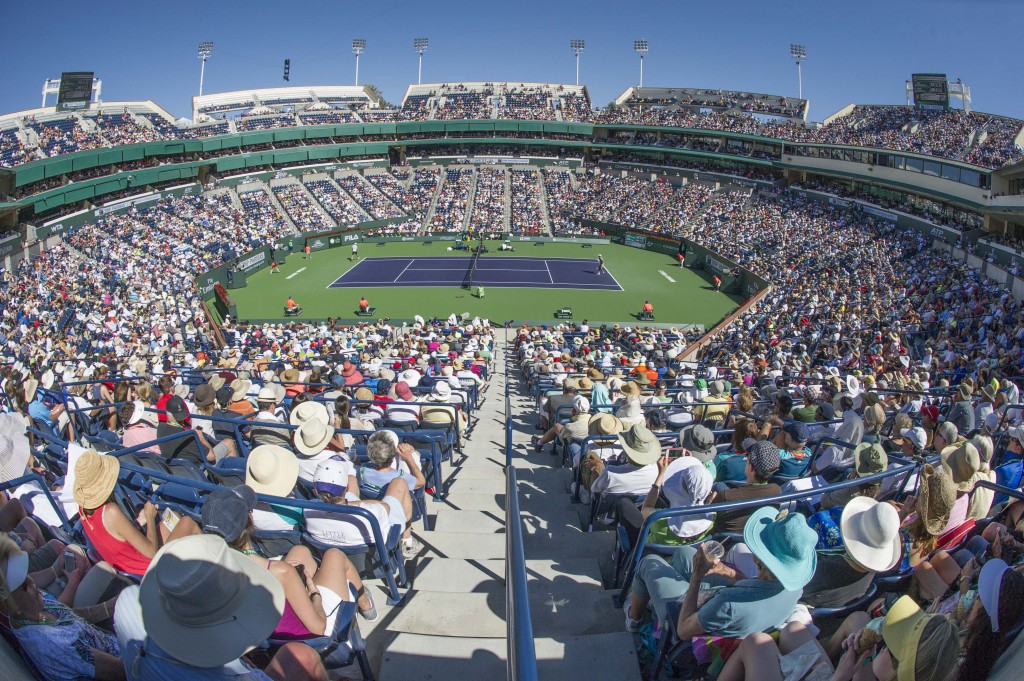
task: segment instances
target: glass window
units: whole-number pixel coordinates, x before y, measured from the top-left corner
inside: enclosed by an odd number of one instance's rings
[[[918,172],[923,172],[923,161],[920,159],[908,157],[904,157],[905,159],[905,166],[906,170]]]
[[[960,178],[960,169],[957,167],[943,164],[942,167],[942,176],[944,179],[951,180],[959,182]]]
[[[940,176],[940,164],[936,162],[930,161],[925,161],[924,163],[923,170],[924,174],[929,175],[936,176]]]
[[[959,181],[973,187],[979,187],[981,175],[976,171],[965,169],[960,169],[960,179]]]

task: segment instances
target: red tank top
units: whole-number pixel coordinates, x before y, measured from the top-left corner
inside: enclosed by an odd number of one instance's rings
[[[106,505],[90,517],[86,516],[83,509],[79,508],[79,512],[86,535],[102,558],[116,569],[120,571],[139,576],[143,576],[150,564],[151,559],[142,554],[127,541],[119,540],[112,536],[103,523],[102,514],[105,510]]]

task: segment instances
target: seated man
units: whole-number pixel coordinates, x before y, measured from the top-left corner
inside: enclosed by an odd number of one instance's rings
[[[367,312],[369,305],[368,300],[363,295],[359,301],[359,308],[360,312]]]
[[[624,452],[624,460],[619,463],[612,462],[606,463],[597,452],[590,452],[582,462],[580,498],[584,503],[589,501],[589,493],[600,493],[642,495],[646,493],[657,478],[658,470],[656,463],[661,456],[661,444],[657,437],[644,425],[640,423],[633,426],[626,432],[617,435]]]
[[[779,518],[774,508],[766,507],[757,510],[744,525],[744,543],[754,558],[757,571],[752,579],[721,561],[711,562],[699,546],[684,546],[677,549],[670,562],[657,555],[648,555],[641,561],[624,608],[627,631],[636,632],[648,605],[652,605],[660,622],[665,619],[667,602],[683,597],[676,632],[681,640],[704,635],[738,638],[782,626],[793,612],[816,567],[816,533],[807,526],[806,517],[793,512]],[[701,591],[713,589],[715,594],[699,605]]]
[[[653,319],[654,314],[654,310],[653,305],[648,301],[650,300],[645,300],[642,310],[641,317],[643,319]]]

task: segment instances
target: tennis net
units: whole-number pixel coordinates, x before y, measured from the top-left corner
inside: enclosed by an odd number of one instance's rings
[[[479,263],[480,254],[479,250],[475,250],[473,254],[468,272],[463,284],[463,288],[470,288],[472,287]]]

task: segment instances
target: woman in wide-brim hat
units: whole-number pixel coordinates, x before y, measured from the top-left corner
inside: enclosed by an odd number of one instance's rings
[[[117,570],[135,575],[144,575],[152,558],[163,543],[195,532],[196,526],[188,517],[182,517],[172,532],[164,536],[165,526],[157,520],[157,508],[147,500],[140,515],[144,521],[144,530],[140,531],[115,502],[114,494],[120,470],[119,460],[115,456],[102,455],[93,450],[85,450],[75,464],[71,483],[73,499],[78,506],[85,534],[101,558]]]

